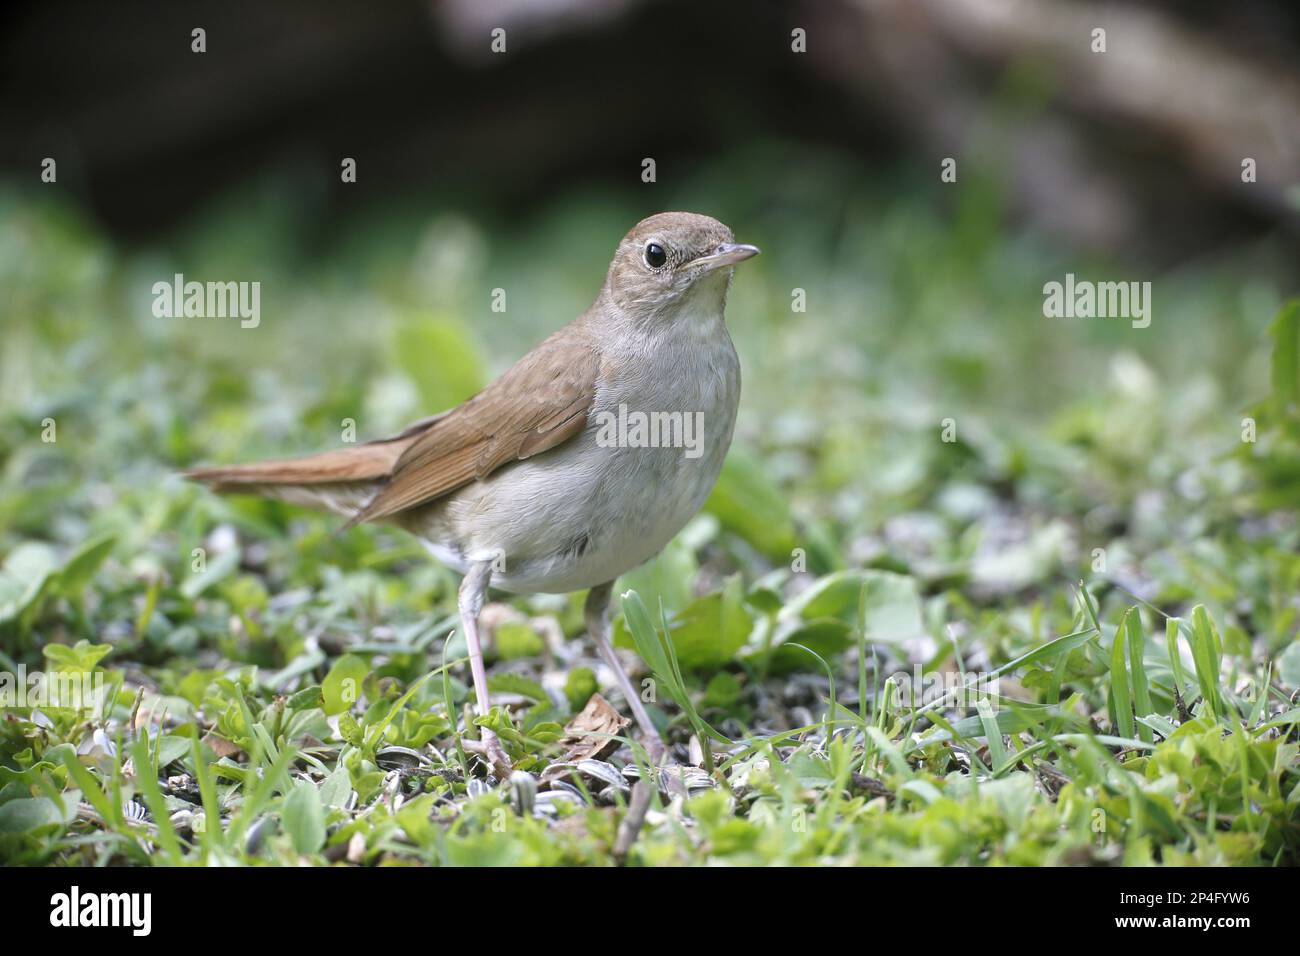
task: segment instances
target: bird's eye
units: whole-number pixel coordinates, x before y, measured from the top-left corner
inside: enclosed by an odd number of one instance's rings
[[[667,254],[661,245],[657,243],[649,243],[646,247],[644,256],[647,264],[652,268],[659,268],[663,266],[667,259]]]

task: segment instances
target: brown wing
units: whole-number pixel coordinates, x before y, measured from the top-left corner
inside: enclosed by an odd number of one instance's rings
[[[571,327],[554,334],[478,395],[442,416],[402,452],[383,487],[349,524],[381,518],[425,504],[474,480],[485,477],[501,467],[552,448],[584,430],[595,393],[601,358],[591,343],[574,334]]]

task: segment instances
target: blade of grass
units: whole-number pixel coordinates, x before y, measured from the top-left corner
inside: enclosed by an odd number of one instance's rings
[[[636,650],[652,671],[659,675],[661,680],[672,675],[666,655],[655,631],[655,627],[643,602],[636,591],[627,591],[620,597],[626,623],[633,639]]]
[[[902,776],[908,777],[912,776],[911,770],[901,752],[885,733],[874,727],[868,727],[867,732],[888,761],[895,772]]]
[[[1204,605],[1197,605],[1192,612],[1192,644],[1193,658],[1202,697],[1216,718],[1223,718],[1225,711],[1220,689],[1220,654],[1217,636]]]
[[[728,739],[702,719],[688,693],[671,636],[671,630],[663,603],[661,598],[659,609],[662,631],[662,639],[664,650],[672,669],[673,679],[681,697],[685,702],[684,710],[700,744],[705,771],[712,777],[715,771],[712,748],[707,742],[708,737],[730,743]]]
[[[631,589],[620,597],[626,623],[638,653],[650,668],[670,699],[679,706],[703,745],[707,737],[730,745],[731,741],[701,718],[687,691],[669,634],[667,621],[663,620],[664,610],[660,608],[663,631],[656,627],[638,593]],[[711,773],[712,756],[710,747],[704,746],[706,769]]]
[[[120,832],[125,832],[124,822],[121,817],[121,808],[113,806],[110,798],[100,786],[93,776],[81,763],[75,752],[69,749],[62,751],[63,761],[71,777],[87,802],[93,806],[108,827],[121,828]]]
[[[989,751],[990,760],[993,767],[1001,766],[1006,761],[1006,754],[1001,732],[998,726],[991,706],[987,698],[981,698],[977,703],[977,710],[984,733]]]
[[[184,854],[172,824],[165,800],[157,781],[156,756],[151,754],[147,732],[138,736],[132,747],[132,756],[135,766],[137,785],[156,824],[158,841],[171,866],[184,864]],[[160,740],[162,731],[157,736]]]
[[[857,658],[859,705],[859,716],[864,727],[868,724],[868,707],[866,657],[867,646],[865,621],[867,584],[865,580],[859,592],[856,641],[858,653]]]
[[[1180,696],[1185,694],[1186,686],[1178,641],[1180,628],[1178,618],[1166,618],[1166,646],[1176,690]]]
[[[395,701],[384,718],[376,724],[368,728],[364,739],[365,749],[372,751],[382,740],[383,735],[395,717],[430,679],[445,669],[445,665],[426,674],[418,680],[399,698]]]
[[[1085,582],[1080,579],[1078,586],[1080,593],[1080,599],[1083,605],[1087,617],[1090,622],[1092,628],[1096,633],[1100,634],[1101,630],[1098,608]]]
[[[201,842],[203,847],[205,862],[212,856],[220,843],[224,845],[224,833],[221,823],[219,803],[210,768],[203,756],[201,743],[196,733],[191,739],[191,755],[195,765],[194,775],[199,787],[201,799],[204,810],[204,825]]]
[[[995,669],[983,678],[986,682],[1022,667],[1055,654],[1063,654],[1085,643],[1097,635],[1097,631],[1092,628],[1087,628],[1052,640]],[[924,715],[943,706],[954,695],[971,690],[974,684],[964,683],[942,695],[916,712],[918,716]]]
[[[1112,719],[1118,734],[1123,737],[1132,737],[1134,733],[1134,724],[1128,676],[1125,663],[1125,645],[1129,615],[1127,611],[1116,630],[1110,658],[1109,682],[1111,701],[1113,710]]]
[[[231,846],[242,847],[244,831],[252,823],[268,802],[282,781],[288,782],[288,769],[297,755],[295,747],[287,746],[279,751],[271,765],[264,772],[251,793],[247,795],[244,802],[229,828]]]
[[[1252,705],[1250,713],[1247,719],[1247,725],[1253,727],[1262,719],[1268,698],[1268,690],[1271,684],[1271,677],[1273,664],[1270,660],[1266,666],[1264,679],[1261,687],[1257,687],[1255,693],[1255,699]]]
[[[450,633],[442,646],[441,658],[442,686],[444,705],[448,719],[454,731],[458,723],[451,686],[449,669],[446,659],[446,649],[451,637]],[[453,736],[456,754],[464,779],[468,779],[470,775],[469,763],[459,733]]]
[[[1137,716],[1145,717],[1155,713],[1144,663],[1146,637],[1139,608],[1134,605],[1124,614],[1127,620],[1126,637],[1128,646],[1133,705]],[[1150,728],[1145,725],[1139,725],[1137,731],[1141,739],[1150,742],[1154,739]]]
[[[806,646],[793,642],[787,642],[786,646],[799,648],[809,654],[820,663],[828,678],[829,684],[829,708],[827,718],[832,718],[837,708],[836,688],[833,671],[824,658]],[[827,736],[827,747],[834,738],[835,727],[833,721],[828,723]]]

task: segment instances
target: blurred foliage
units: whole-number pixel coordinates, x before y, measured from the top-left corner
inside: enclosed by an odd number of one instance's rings
[[[22,860],[152,858],[102,788],[114,781],[184,829],[150,843],[163,861],[315,857],[360,839],[362,861],[578,863],[608,860],[619,803],[565,808],[560,824],[515,816],[507,835],[492,828],[508,792],[467,799],[463,643],[456,636],[455,579],[397,531],[367,526],[336,536],[337,521],[269,501],[214,497],[176,477],[180,468],[331,446],[352,419],[360,439],[382,436],[464,398],[593,299],[616,241],[640,217],[667,207],[714,213],[765,252],[738,272],[727,312],[746,377],[736,444],[708,507],[659,558],[623,579],[648,612],[635,629],[618,620],[618,638],[672,671],[672,691],[651,708],[677,742],[709,729],[742,744],[718,756],[727,786],[688,801],[692,840],[667,823],[651,828],[637,851],[642,862],[1297,862],[1296,641],[1300,570],[1297,315],[1266,241],[1175,269],[1088,259],[1024,233],[1003,213],[996,169],[978,171],[952,194],[903,170],[866,174],[850,157],[774,143],[708,164],[649,200],[598,188],[568,193],[522,218],[493,222],[433,193],[322,228],[310,198],[276,174],[153,246],[117,248],[76,211],[46,194],[0,193],[0,291],[6,304],[0,402],[0,667],[58,665],[108,675],[111,702],[103,721],[23,707],[0,739],[0,855]],[[507,701],[489,716],[523,768],[540,772],[558,755],[561,727],[607,680],[579,636],[582,596],[517,598],[494,629],[492,683]],[[1043,317],[1042,286],[1065,275],[1154,282],[1154,322]],[[153,316],[150,288],[179,272],[188,279],[262,282],[261,323]],[[1012,663],[998,716],[900,707],[890,673],[989,672]],[[156,730],[137,764],[189,775],[205,794],[181,796],[121,777],[137,692]],[[385,801],[378,749],[434,745],[444,764],[403,778],[405,806]],[[1131,605],[1176,618],[1171,646],[1124,614]],[[246,837],[268,814],[279,829],[250,850]],[[101,844],[77,842],[88,825],[117,834]],[[217,812],[226,822],[218,834],[194,820]]]

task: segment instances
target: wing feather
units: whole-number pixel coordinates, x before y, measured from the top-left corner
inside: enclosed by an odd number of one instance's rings
[[[561,444],[584,429],[595,396],[601,356],[592,343],[575,335],[571,326],[550,337],[478,395],[440,417],[404,449],[381,489],[349,523],[376,520],[426,504],[510,463],[533,456]]]

